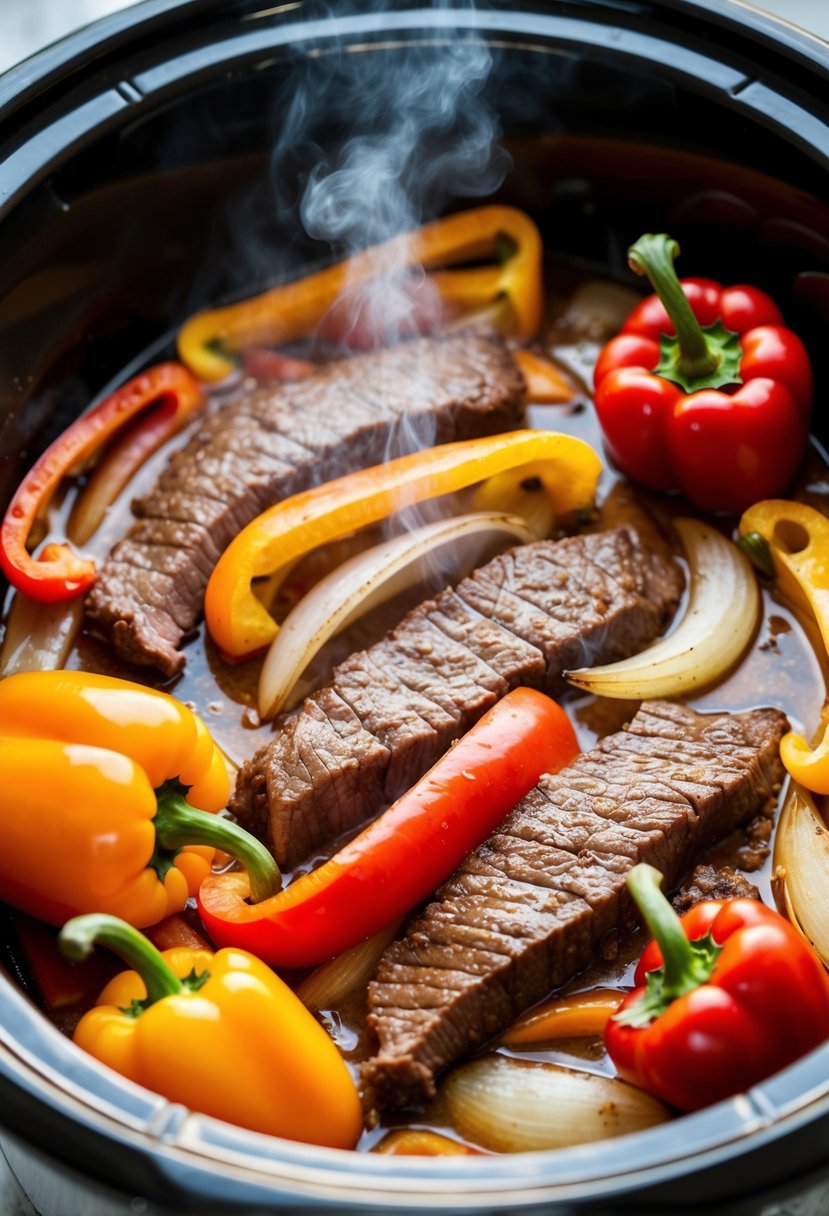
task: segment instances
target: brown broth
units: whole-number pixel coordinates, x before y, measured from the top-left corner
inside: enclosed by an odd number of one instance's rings
[[[688,705],[701,710],[744,710],[768,703],[785,710],[796,727],[812,733],[825,698],[825,656],[816,652],[796,615],[764,588],[762,621],[755,641],[738,667],[716,686],[688,699]],[[82,634],[68,661],[67,667],[120,675],[164,688],[199,712],[228,757],[237,765],[269,739],[273,727],[260,722],[256,710],[256,686],[261,660],[255,658],[235,666],[223,661],[202,627],[185,649],[187,664],[182,675],[169,682],[154,681],[151,671],[120,665],[102,642]],[[592,341],[580,341],[557,326],[552,316],[542,348],[583,379],[585,392],[568,406],[530,408],[529,424],[574,434],[601,450],[601,438],[586,386],[599,347]],[[633,522],[646,538],[654,528],[663,536],[673,515],[692,512],[681,500],[655,497],[637,490],[609,468],[602,477],[595,529],[621,522]],[[596,699],[574,691],[563,698],[583,749],[589,749],[598,738],[620,728],[635,712],[636,703]],[[371,1048],[365,1026],[366,993],[353,992],[347,1002],[320,1015],[355,1076]],[[89,548],[99,562],[130,524],[130,500],[152,485],[171,450],[187,441],[185,433],[150,461],[112,509]],[[316,669],[321,684],[332,666],[347,652],[373,643],[407,608],[424,597],[423,588],[365,619],[330,645]],[[613,1069],[599,1040],[556,1041],[526,1052],[506,1052],[527,1059],[574,1064],[584,1070],[612,1075]],[[584,991],[597,986],[629,986],[634,963],[642,949],[641,934],[621,945],[616,958],[596,963],[563,988],[564,993]],[[357,1149],[370,1149],[389,1128],[400,1126],[432,1127],[454,1136],[442,1117],[439,1100],[416,1121],[392,1117],[364,1131]],[[829,514],[829,469],[815,450],[804,473],[800,496]],[[742,869],[744,834],[739,832],[714,850],[715,861]],[[768,903],[772,903],[769,857],[750,877]],[[71,490],[51,513],[50,526],[59,538],[75,492]],[[231,402],[245,386],[240,381],[212,395],[209,410]],[[330,563],[314,555],[304,566],[309,579],[322,574]],[[75,1018],[65,1017],[57,1023],[70,1033]],[[570,268],[569,281],[578,281]]]

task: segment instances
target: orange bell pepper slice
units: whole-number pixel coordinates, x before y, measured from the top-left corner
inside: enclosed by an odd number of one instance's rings
[[[503,1045],[510,1048],[536,1046],[552,1040],[597,1036],[602,1035],[609,1018],[617,1011],[626,993],[611,989],[597,989],[554,999],[522,1015],[504,1034],[501,1039]]]
[[[460,490],[498,474],[510,473],[518,483],[530,477],[541,480],[558,516],[592,505],[602,465],[591,446],[574,437],[549,431],[523,430],[494,436],[441,445],[342,477],[284,500],[255,518],[228,546],[213,571],[206,590],[205,613],[209,633],[226,656],[237,660],[269,645],[279,628],[253,590],[253,580],[286,569],[299,557],[318,546],[384,519],[397,509]]]
[[[542,243],[536,224],[524,213],[511,207],[493,205],[451,215],[372,247],[327,268],[225,308],[204,311],[190,318],[180,330],[178,348],[181,359],[202,381],[215,382],[227,376],[234,368],[233,356],[252,346],[278,345],[308,335],[317,328],[343,291],[374,280],[383,268],[423,266],[448,315],[463,314],[504,298],[509,301],[513,336],[523,341],[533,337],[540,324],[543,310]],[[454,269],[450,267],[487,260],[500,259],[491,264]]]

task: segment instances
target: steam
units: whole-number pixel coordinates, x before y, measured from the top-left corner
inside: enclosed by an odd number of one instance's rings
[[[368,128],[349,137],[333,157],[323,157],[312,169],[301,205],[301,220],[308,235],[326,242],[343,258],[414,228],[439,214],[450,200],[488,195],[499,187],[510,164],[507,154],[497,146],[498,123],[483,94],[492,67],[490,49],[472,37],[459,35],[448,44],[403,46],[396,54],[383,53],[383,64],[368,52],[350,58],[357,74],[344,82],[343,103]],[[347,284],[341,306],[350,321],[358,345],[397,340],[433,326],[440,316],[440,301],[421,270],[407,271],[408,257],[405,242],[386,255],[379,255],[374,278],[369,284]]]
[[[440,216],[451,205],[493,194],[502,184],[512,160],[498,144],[501,124],[486,92],[493,64],[491,50],[474,30],[454,28],[427,42],[406,41],[394,46],[324,49],[306,59],[304,79],[280,117],[280,131],[272,161],[272,180],[285,208],[298,208],[304,233],[327,249],[326,260],[339,260],[380,245],[370,280],[347,282],[322,334],[333,335],[344,354],[367,347],[385,346],[440,327],[442,302],[422,267],[411,264],[410,243],[404,239],[383,250],[384,243]],[[386,450],[387,460],[431,445],[434,441],[433,423],[424,410],[399,422]],[[412,528],[441,516],[441,504],[428,503],[398,511],[393,530]],[[299,174],[305,184],[299,201],[283,188],[298,159],[308,167]],[[338,115],[343,129],[330,130],[331,114]],[[391,381],[397,374],[391,358],[388,373]],[[319,130],[321,115],[330,129]]]
[[[474,30],[450,30],[429,42],[405,41],[395,45],[322,46],[295,69],[293,93],[280,116],[271,175],[283,220],[298,211],[304,235],[323,245],[325,260],[338,260],[401,235],[440,215],[450,203],[492,194],[504,180],[511,158],[498,146],[499,122],[485,94],[493,63],[490,49]],[[391,251],[380,254],[370,283],[347,282],[328,329],[347,353],[368,346],[384,345],[435,328],[441,313],[440,300],[420,267],[411,267],[405,238]],[[299,198],[289,183],[301,181]],[[429,436],[419,436],[417,446],[429,441]]]

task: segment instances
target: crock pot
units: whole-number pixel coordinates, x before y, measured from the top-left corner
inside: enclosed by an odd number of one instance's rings
[[[758,279],[780,299],[790,324],[804,334],[817,362],[819,404],[829,381],[825,335],[829,306],[829,46],[733,0],[560,0],[544,3],[330,5],[239,0],[146,0],[40,53],[0,79],[0,499],[6,499],[22,471],[76,413],[127,373],[167,352],[176,326],[196,307],[250,292],[327,252],[300,231],[295,218],[298,187],[315,161],[348,137],[350,120],[330,83],[346,65],[352,81],[364,75],[367,113],[376,83],[414,54],[438,58],[459,39],[491,49],[486,98],[513,161],[497,197],[527,208],[540,223],[550,250],[614,276],[624,274],[624,248],[640,231],[671,228],[691,265],[715,265],[725,281]],[[0,1142],[19,1180],[43,1216],[127,1212],[256,1213],[270,1211],[394,1213],[488,1213],[757,1212],[791,1194],[820,1194],[829,1169],[829,1044],[745,1095],[644,1134],[565,1151],[474,1159],[413,1159],[343,1153],[270,1139],[189,1112],[102,1069],[57,1033],[6,970],[0,974]],[[299,144],[284,141],[293,99],[312,83],[320,100]],[[819,405],[815,430],[829,429]],[[277,181],[273,152],[282,139]]]

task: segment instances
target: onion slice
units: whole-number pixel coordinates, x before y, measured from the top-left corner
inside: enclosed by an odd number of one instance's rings
[[[793,782],[782,811],[776,833],[773,862],[773,872],[776,891],[792,923],[811,944],[825,965],[829,966],[829,832],[810,793]]]
[[[760,611],[760,594],[750,564],[742,552],[716,530],[696,520],[682,518],[674,522],[683,545],[690,569],[690,590],[686,611],[673,633],[637,655],[616,663],[569,672],[566,677],[573,684],[599,696],[637,700],[681,695],[714,683],[739,660],[753,637]]]
[[[518,1060],[494,1053],[452,1071],[442,1088],[441,1105],[456,1131],[466,1140],[490,1150],[500,1152],[519,1152],[560,1148],[621,1136],[665,1122],[669,1117],[667,1109],[652,1096],[616,1078],[607,1077],[545,1063]]]
[[[423,577],[424,562],[444,546],[474,541],[473,550],[478,552],[496,536],[507,537],[523,543],[536,538],[524,519],[504,513],[481,512],[438,521],[383,543],[347,561],[317,583],[286,617],[264,661],[259,684],[259,713],[263,721],[271,718],[285,706],[299,678],[311,660],[329,639],[371,609],[385,602]]]
[[[337,1008],[349,994],[363,992],[375,971],[379,960],[384,951],[394,938],[400,926],[400,921],[396,920],[362,942],[350,948],[315,969],[295,990],[297,996],[308,1009],[316,1013]]]
[[[32,601],[18,592],[14,595],[8,615],[5,634],[0,652],[0,678],[21,672],[58,669],[64,666],[82,624],[84,612],[83,598],[79,597],[55,603],[40,603]]]

